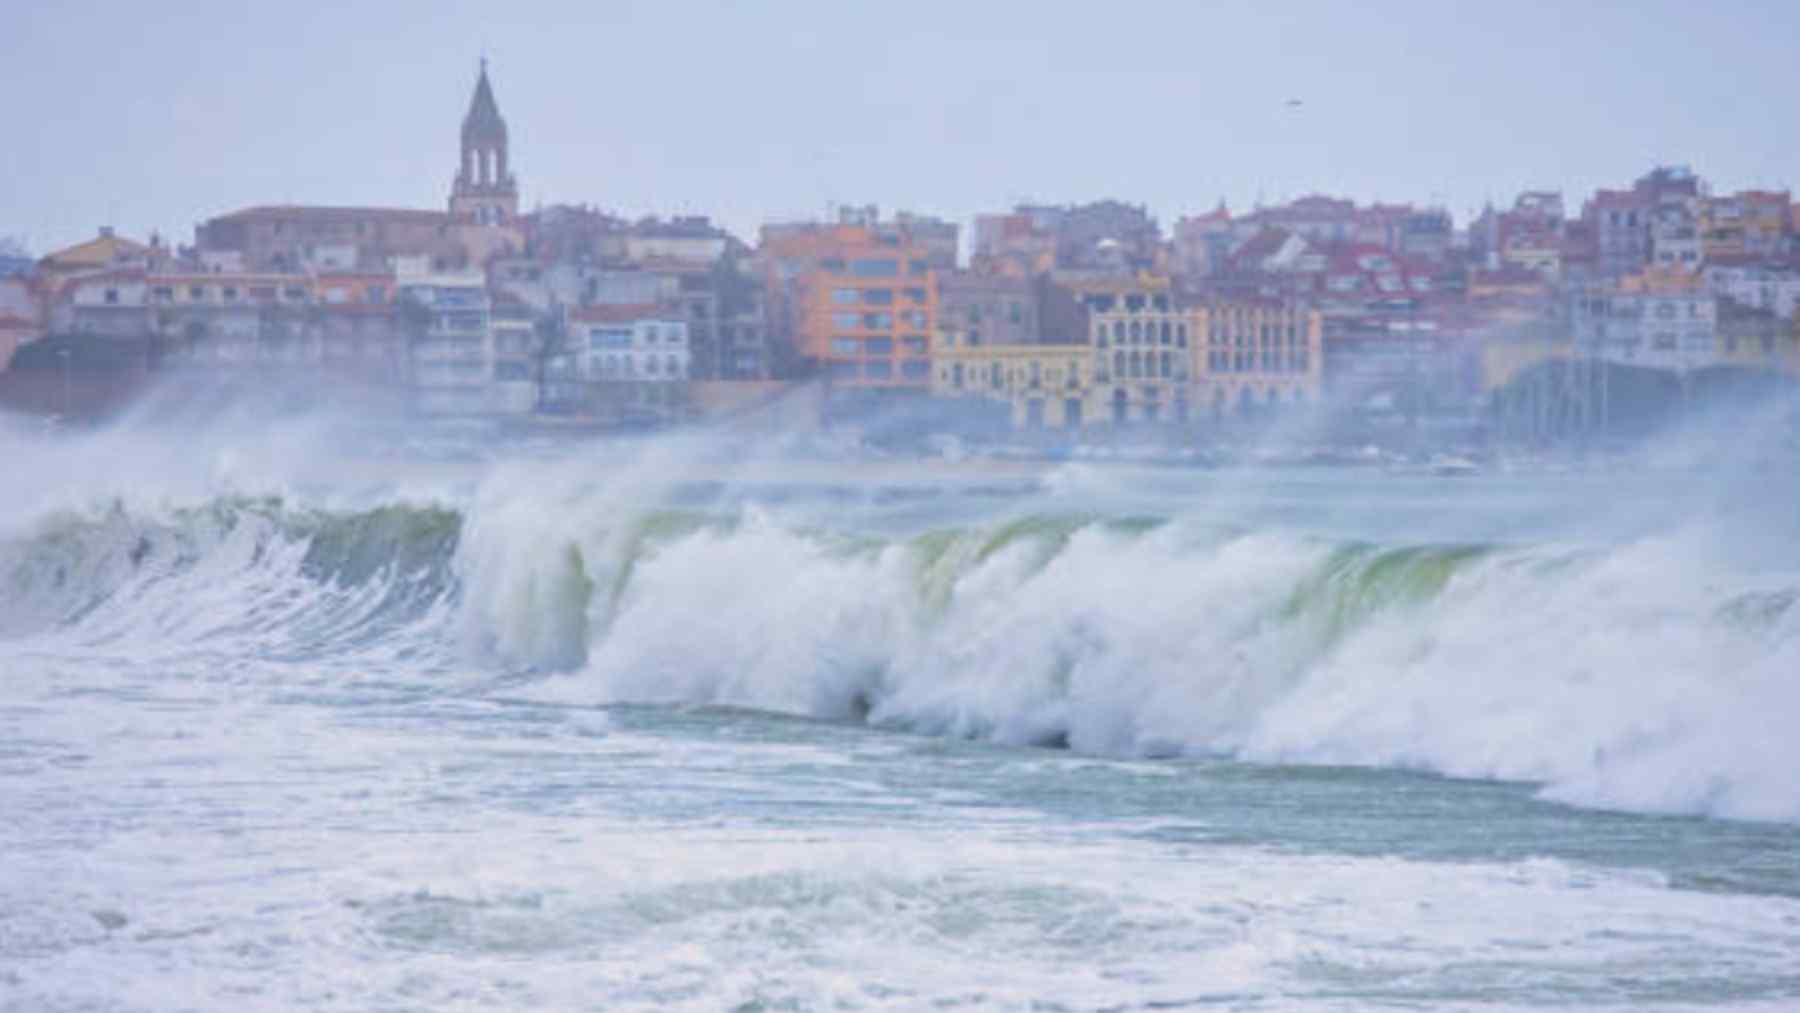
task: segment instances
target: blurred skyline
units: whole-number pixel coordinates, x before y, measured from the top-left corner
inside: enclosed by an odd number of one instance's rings
[[[1226,200],[1235,211],[1312,192],[1446,205],[1462,224],[1484,201],[1507,202],[1521,189],[1562,189],[1573,212],[1596,186],[1624,186],[1655,163],[1690,164],[1721,188],[1784,188],[1800,176],[1800,149],[1788,104],[1800,91],[1800,10],[1747,1],[1706,9],[1668,3],[1448,5],[1409,0],[1358,10],[1330,3],[1287,4],[1278,12],[1250,3],[1064,5],[916,3],[875,9],[839,3],[543,3],[503,6],[462,2],[263,7],[203,0],[145,14],[139,5],[31,6],[10,12],[0,47],[10,93],[0,229],[39,253],[89,237],[101,225],[188,242],[195,222],[247,205],[276,203],[443,207],[457,161],[457,131],[483,53],[509,126],[523,206],[585,202],[628,216],[705,213],[749,240],[762,221],[821,216],[831,204],[866,203],[966,219],[1022,201],[1057,203],[1112,197],[1149,206],[1165,225]]]

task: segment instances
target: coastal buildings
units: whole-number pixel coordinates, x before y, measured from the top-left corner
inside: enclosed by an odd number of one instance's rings
[[[1713,369],[1784,371],[1800,297],[1800,215],[1787,191],[1755,189],[1719,195],[1687,167],[1665,166],[1581,200],[1538,186],[1459,225],[1436,204],[1372,202],[1322,194],[1234,211],[1224,200],[1178,218],[1167,236],[1147,206],[1114,199],[1069,204],[1017,203],[1009,211],[976,215],[966,262],[958,224],[926,213],[883,214],[876,204],[834,206],[824,220],[765,223],[752,246],[704,215],[626,215],[581,202],[523,208],[510,131],[485,62],[461,111],[446,199],[435,208],[256,204],[200,222],[189,247],[101,234],[20,268],[13,254],[0,267],[0,350],[52,341],[51,363],[104,362],[144,375],[173,370],[377,385],[391,402],[425,415],[571,416],[597,423],[666,424],[715,406],[767,401],[782,384],[816,388],[820,418],[851,419],[859,405],[911,416],[925,429],[970,404],[1023,428],[1227,434],[1304,407],[1378,427],[1429,418],[1473,425],[1488,394],[1545,362],[1589,359],[1682,376]]]
[[[769,295],[799,361],[837,387],[922,391],[931,385],[930,340],[938,325],[938,268],[943,252],[899,222],[873,224],[860,212],[832,224],[803,223],[765,226],[759,254]]]

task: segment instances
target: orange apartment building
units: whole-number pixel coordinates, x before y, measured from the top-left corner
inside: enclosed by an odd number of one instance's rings
[[[864,225],[768,226],[763,232],[761,252],[773,299],[784,304],[797,356],[814,364],[833,386],[928,390],[931,382],[930,351],[938,314],[938,285],[927,247],[903,236],[883,235]]]

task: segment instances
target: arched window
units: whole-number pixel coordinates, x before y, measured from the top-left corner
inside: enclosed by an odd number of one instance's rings
[[[1125,325],[1122,321],[1115,321],[1113,325],[1113,336],[1116,343],[1124,343],[1126,330]]]
[[[1143,376],[1143,364],[1142,353],[1135,349],[1130,352],[1130,357],[1128,375],[1133,378],[1138,378]]]
[[[1160,375],[1165,378],[1172,376],[1172,354],[1168,351],[1162,351],[1160,354]]]
[[[1184,322],[1176,325],[1175,331],[1177,347],[1183,348],[1187,347],[1188,335],[1187,328]]]
[[[1134,320],[1130,322],[1129,329],[1130,338],[1132,343],[1136,344],[1140,342],[1142,338],[1142,327],[1140,321]]]
[[[667,375],[674,379],[680,377],[680,368],[677,358],[673,355],[668,355],[665,360],[665,368]]]
[[[1113,372],[1116,377],[1122,377],[1126,375],[1127,358],[1125,353],[1122,349],[1114,352],[1114,368]]]
[[[1103,348],[1108,346],[1108,333],[1105,323],[1096,324],[1095,331],[1095,341],[1097,346]]]
[[[1172,324],[1166,320],[1161,323],[1160,334],[1161,344],[1166,345],[1171,344],[1173,331]]]

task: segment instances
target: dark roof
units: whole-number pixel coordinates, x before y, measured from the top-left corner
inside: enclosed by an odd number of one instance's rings
[[[485,58],[481,65],[477,83],[462,128],[464,142],[481,141],[505,142],[507,134],[505,122],[499,113],[487,72]]]

